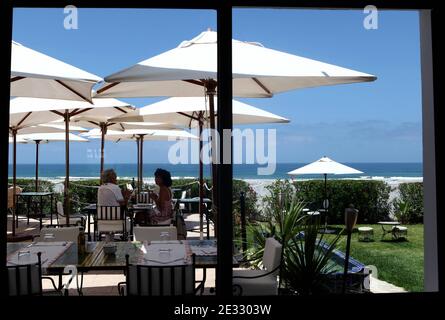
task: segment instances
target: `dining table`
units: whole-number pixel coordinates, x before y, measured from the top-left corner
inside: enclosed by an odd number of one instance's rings
[[[173,240],[171,241],[164,241],[142,242],[138,241],[118,242],[111,242],[116,245],[116,250],[114,254],[106,254],[103,247],[110,244],[104,241],[90,242],[86,242],[86,247],[83,252],[79,252],[77,243],[71,242],[60,243],[42,242],[21,242],[7,243],[7,263],[13,264],[17,262],[15,257],[23,250],[34,250],[35,255],[38,251],[47,252],[47,258],[44,253],[45,260],[42,263],[42,274],[47,275],[59,275],[59,289],[61,289],[61,282],[65,267],[70,266],[74,266],[81,278],[78,290],[81,295],[83,283],[83,274],[88,272],[97,271],[124,271],[126,267],[126,255],[129,254],[129,264],[151,264],[143,259],[144,255],[144,251],[149,250],[153,246],[164,243],[166,245],[172,244],[184,246],[187,255],[195,254],[195,268],[203,269],[203,279],[199,281],[199,287],[202,294],[206,278],[206,269],[217,268],[217,245],[216,240]],[[238,258],[234,255],[233,260],[233,267],[239,266]]]

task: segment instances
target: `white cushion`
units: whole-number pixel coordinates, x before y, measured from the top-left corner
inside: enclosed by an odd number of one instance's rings
[[[161,240],[161,232],[169,232],[170,236],[170,240],[177,240],[177,230],[175,226],[159,226],[153,227],[147,226],[149,227],[134,227],[133,231],[134,233],[134,240],[137,241],[154,241]]]
[[[394,227],[394,228],[400,231],[406,231],[409,229],[406,227],[401,226],[398,226]]]
[[[269,275],[257,278],[252,279],[240,278],[233,278],[233,285],[239,285],[242,289],[241,295],[246,296],[274,295],[278,295],[278,283],[276,275],[269,274]],[[233,277],[240,276],[256,276],[265,274],[268,271],[264,270],[233,270]]]
[[[273,238],[267,238],[266,240],[264,252],[263,257],[263,264],[265,269],[269,271],[271,271],[279,266],[281,260],[281,256],[282,246],[278,241]],[[278,274],[279,270],[276,270],[274,273],[275,277]]]
[[[97,224],[98,232],[123,232],[124,230],[124,221],[122,220],[97,220]],[[126,228],[126,232],[130,232],[131,230],[131,219],[127,217]]]

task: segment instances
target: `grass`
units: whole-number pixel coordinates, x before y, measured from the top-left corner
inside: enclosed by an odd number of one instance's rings
[[[424,278],[424,257],[423,224],[408,225],[408,241],[393,241],[390,234],[386,235],[383,241],[381,241],[382,231],[381,225],[357,225],[356,228],[363,226],[369,226],[374,228],[374,242],[358,242],[358,232],[353,232],[351,240],[351,257],[366,265],[373,265],[377,267],[378,273],[378,278],[388,282],[412,292],[418,292],[424,290],[423,282]],[[346,236],[342,236],[338,246],[339,250],[345,251],[346,241]],[[327,240],[330,235],[326,235]]]
[[[408,241],[393,241],[390,233],[381,242],[382,230],[381,225],[375,224],[369,224],[367,225],[357,225],[352,235],[351,242],[351,251],[350,256],[362,263],[366,265],[373,265],[377,267],[378,275],[378,279],[388,282],[411,292],[420,292],[424,290],[424,228],[423,224],[407,225],[408,229]],[[357,228],[363,226],[368,226],[374,228],[374,242],[359,242]],[[337,249],[345,252],[346,242],[346,234],[340,238]],[[325,234],[323,239],[328,240],[334,235]],[[344,226],[339,225],[329,227],[341,230]],[[253,241],[249,232],[247,235],[248,241]],[[389,227],[385,226],[386,230]]]

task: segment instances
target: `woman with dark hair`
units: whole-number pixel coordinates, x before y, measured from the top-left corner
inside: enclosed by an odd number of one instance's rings
[[[172,217],[173,219],[172,197],[172,193],[170,188],[172,184],[171,174],[166,170],[158,168],[154,174],[155,178],[155,182],[159,187],[159,194],[151,193],[150,192],[150,196],[156,204],[156,207],[153,214],[151,216],[151,220],[153,224],[170,224]]]

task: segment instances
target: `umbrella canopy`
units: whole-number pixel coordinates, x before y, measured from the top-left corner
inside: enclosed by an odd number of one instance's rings
[[[39,140],[39,143],[46,143],[60,141],[65,141],[65,134],[64,132],[60,132],[54,133],[50,132],[52,133],[40,133],[26,134],[22,134],[17,136],[17,140],[24,141],[24,143],[34,143]],[[68,138],[69,136],[69,141],[80,142],[88,142],[89,140],[74,134],[70,133],[69,132]]]
[[[327,194],[327,175],[330,174],[338,175],[345,174],[359,174],[364,173],[360,171],[339,163],[325,156],[307,165],[289,172],[287,173],[290,175],[320,174],[324,176],[324,188],[325,198],[323,202],[323,208],[327,211],[329,206],[329,202]]]
[[[179,96],[203,96],[203,79],[217,79],[217,33],[213,31],[206,31],[191,40],[182,42],[178,47],[156,56],[140,62],[135,65],[105,77],[106,82],[98,92],[98,96],[109,97]],[[270,97],[276,93],[302,88],[370,81],[374,81],[376,77],[372,75],[267,48],[260,43],[232,40],[233,62],[232,66],[233,74],[233,95],[239,97]]]
[[[322,157],[316,161],[295,170],[288,172],[289,175],[295,175],[316,174],[360,174],[364,172],[362,172],[342,164],[334,161],[327,157]]]
[[[199,125],[199,117],[203,121],[209,120],[208,108],[204,97],[173,97],[146,106],[129,113],[120,116],[113,120],[122,121],[131,121],[135,122],[144,121],[152,121],[169,123],[185,127],[194,127]],[[254,107],[245,103],[233,100],[233,124],[249,124],[272,123],[286,123],[290,120],[274,114]],[[217,117],[217,105],[215,102],[215,109]]]
[[[130,129],[123,131],[118,131],[110,130],[108,131],[105,139],[109,141],[113,141],[117,142],[126,140],[128,141],[135,140],[137,136],[143,135],[145,140],[159,140],[184,139],[199,139],[196,136],[184,130],[160,130],[138,129]],[[93,139],[100,138],[101,134],[99,129],[93,129],[88,132],[81,134],[81,136]]]
[[[31,49],[16,42],[12,41],[11,62],[11,87],[10,96],[43,98],[73,100],[82,101],[91,101],[92,86],[103,79],[95,75],[44,54]]]
[[[66,127],[62,124],[58,124],[60,123],[54,124],[50,123],[48,124],[42,124],[34,126],[25,127],[19,130],[20,136],[23,135],[40,133],[44,134],[45,133],[57,133],[64,132]],[[69,125],[69,131],[72,132],[85,132],[89,130],[87,129],[79,126]]]

